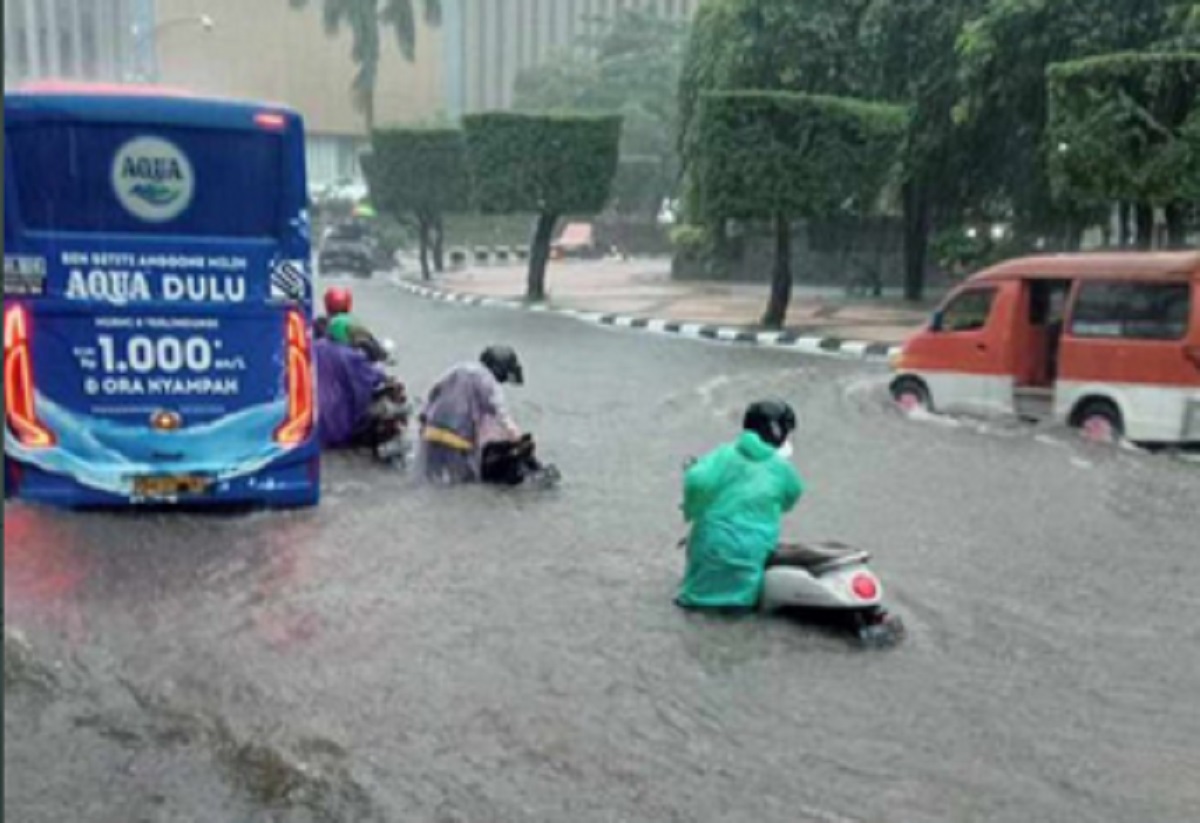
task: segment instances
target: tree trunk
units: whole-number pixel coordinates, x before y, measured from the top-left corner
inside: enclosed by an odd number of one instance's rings
[[[546,299],[545,283],[547,266],[554,229],[559,215],[542,213],[538,216],[536,229],[530,253],[526,299],[532,302],[540,302]]]
[[[364,96],[363,103],[363,114],[367,138],[371,139],[373,135],[375,126],[375,101],[374,88]]]
[[[1081,250],[1083,239],[1084,228],[1081,221],[1070,217],[1065,219],[1063,230],[1063,249],[1068,252],[1077,252]]]
[[[1154,210],[1152,206],[1144,204],[1136,204],[1135,209],[1136,235],[1135,241],[1137,248],[1143,250],[1150,250],[1153,245],[1154,223]]]
[[[762,326],[773,329],[781,329],[785,322],[792,292],[791,243],[791,221],[783,215],[777,215],[775,219],[776,229],[776,245],[775,262],[768,306],[762,320]]]
[[[1131,244],[1131,237],[1130,226],[1132,205],[1127,202],[1121,202],[1118,206],[1118,244],[1121,249],[1128,248]]]
[[[1186,247],[1187,238],[1186,209],[1183,203],[1174,203],[1166,206],[1166,213],[1168,245],[1172,249],[1182,249]]]
[[[434,264],[435,271],[442,274],[445,270],[444,245],[444,221],[442,216],[438,215],[433,222],[433,239],[432,244]]]
[[[924,295],[926,266],[928,254],[930,227],[930,210],[928,200],[921,188],[914,182],[908,182],[904,188],[905,274],[904,293],[905,299],[911,301],[920,301]]]
[[[430,227],[428,221],[424,218],[418,218],[418,237],[420,261],[423,279],[427,281],[431,279],[431,274],[429,254],[430,246]]]

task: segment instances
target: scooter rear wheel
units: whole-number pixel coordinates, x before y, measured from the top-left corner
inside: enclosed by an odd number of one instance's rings
[[[868,648],[889,648],[896,645],[904,638],[906,631],[903,621],[897,616],[880,609],[869,612],[859,613],[856,616],[858,638],[863,645]]]

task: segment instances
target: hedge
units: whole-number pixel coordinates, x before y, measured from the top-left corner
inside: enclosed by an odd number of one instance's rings
[[[700,206],[707,215],[720,218],[822,217],[849,210],[866,211],[873,206],[894,167],[907,125],[907,112],[900,107],[843,98],[782,92],[738,91],[703,93],[698,124],[696,168]]]
[[[421,213],[437,215],[465,210],[469,203],[470,190],[466,159],[466,146],[463,134],[459,129],[439,128],[385,128],[373,132],[371,153],[364,163],[373,203],[378,209],[398,215]]]
[[[477,207],[486,213],[501,214],[524,212],[559,215],[596,213],[604,208],[610,197],[613,178],[617,167],[621,120],[618,116],[572,114],[526,114],[506,112],[489,112],[464,116],[463,121]]]

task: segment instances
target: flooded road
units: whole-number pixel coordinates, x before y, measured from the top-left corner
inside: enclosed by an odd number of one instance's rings
[[[904,420],[889,408],[879,367],[596,329],[560,318],[428,303],[376,284],[355,285],[362,318],[398,343],[401,372],[418,394],[446,367],[495,341],[513,344],[524,359],[528,386],[508,391],[516,414],[567,478],[555,493],[424,489],[348,455],[324,462],[325,501],[316,511],[215,516],[66,514],[9,503],[5,510],[5,818],[23,821],[726,821],[851,823],[1141,821],[1192,823],[1200,817],[1200,624],[1195,620],[1200,560],[1200,466],[1182,460],[1086,446],[1067,434],[997,424]],[[829,632],[780,620],[723,620],[683,614],[671,602],[682,564],[678,502],[681,461],[733,435],[745,403],[765,393],[786,396],[801,415],[795,459],[811,490],[785,529],[793,538],[835,538],[868,549],[910,636],[894,651],[863,653]]]

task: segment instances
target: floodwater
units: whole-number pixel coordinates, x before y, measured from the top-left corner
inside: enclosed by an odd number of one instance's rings
[[[324,504],[314,511],[222,515],[66,514],[11,503],[5,506],[5,818],[30,823],[69,821],[724,821],[853,823],[1146,821],[1192,823],[1200,818],[1200,624],[1195,620],[1200,561],[1200,467],[1185,460],[1085,445],[1068,433],[1005,424],[903,419],[889,407],[879,367],[595,328],[560,318],[426,303],[379,284],[355,285],[362,317],[399,344],[400,369],[418,394],[448,365],[496,341],[519,348],[529,384],[509,391],[516,412],[567,478],[555,492],[426,489],[349,454],[326,460]],[[838,539],[868,549],[909,638],[894,650],[866,653],[831,631],[782,620],[709,618],[681,613],[671,602],[681,568],[678,474],[683,460],[733,435],[746,402],[773,393],[791,400],[802,418],[795,459],[811,490],[786,528],[789,537]]]

